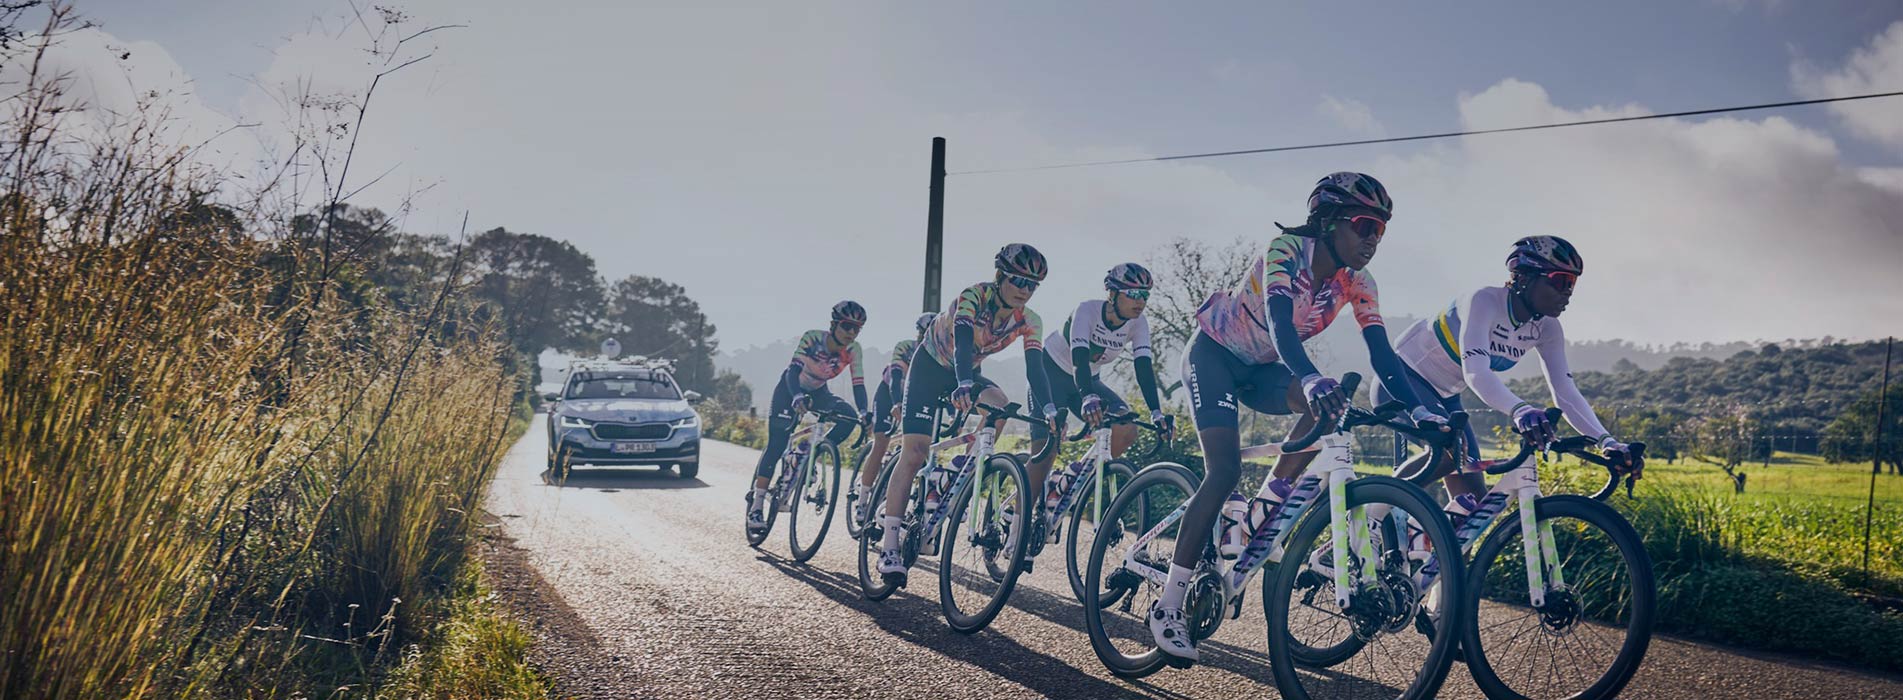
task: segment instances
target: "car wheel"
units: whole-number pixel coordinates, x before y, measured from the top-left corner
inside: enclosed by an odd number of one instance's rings
[[[692,479],[697,477],[699,464],[698,463],[683,463],[677,464],[678,472],[679,477],[683,479]]]

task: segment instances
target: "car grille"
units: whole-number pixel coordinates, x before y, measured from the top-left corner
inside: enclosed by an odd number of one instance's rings
[[[671,433],[671,426],[662,423],[625,424],[615,423],[597,423],[593,429],[596,438],[604,440],[665,440]]]

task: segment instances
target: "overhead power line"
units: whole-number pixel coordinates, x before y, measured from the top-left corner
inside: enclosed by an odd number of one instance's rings
[[[1359,140],[1152,157],[954,172],[949,175],[972,175],[1061,169],[1260,154],[1436,139],[1649,120],[1759,110],[1902,96],[1903,91],[1889,92],[1684,111],[1668,113],[1586,120],[1558,123]]]

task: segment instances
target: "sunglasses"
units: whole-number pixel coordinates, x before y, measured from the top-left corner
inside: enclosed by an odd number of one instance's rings
[[[1120,290],[1120,294],[1136,300],[1147,300],[1150,296],[1152,290],[1146,289],[1133,289],[1131,290]]]
[[[1576,274],[1563,271],[1552,271],[1541,274],[1556,290],[1565,293],[1570,293],[1574,288],[1578,278]]]
[[[1006,281],[1018,288],[1026,292],[1034,292],[1041,282],[1037,280],[1015,275],[1007,274],[1005,277]]]
[[[1354,232],[1360,238],[1380,237],[1384,234],[1386,222],[1378,217],[1367,215],[1355,215],[1357,216],[1337,218],[1336,221],[1346,221],[1350,230]]]
[[[861,329],[863,324],[857,322],[841,320],[834,323],[840,330],[848,332],[855,332]]]

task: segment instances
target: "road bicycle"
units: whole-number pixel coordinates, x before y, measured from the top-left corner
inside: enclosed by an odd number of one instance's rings
[[[1093,442],[1081,457],[1064,468],[1054,469],[1046,479],[1042,516],[1035,521],[1028,558],[1034,559],[1047,544],[1064,544],[1066,572],[1073,593],[1081,603],[1084,599],[1084,565],[1087,561],[1089,543],[1094,541],[1105,507],[1136,475],[1130,459],[1112,457],[1111,442],[1112,430],[1116,425],[1131,424],[1149,431],[1154,438],[1150,449],[1135,459],[1146,460],[1160,449],[1165,438],[1165,430],[1158,425],[1140,420],[1132,412],[1105,417],[1096,428],[1085,425],[1066,440],[1074,443],[1089,436]],[[1114,604],[1121,591],[1105,591],[1099,598],[1106,605]],[[1067,529],[1060,525],[1066,516],[1069,520]],[[1113,536],[1121,535],[1119,531],[1111,530]]]
[[[911,484],[907,510],[902,517],[901,553],[910,568],[925,550],[937,549],[941,608],[951,629],[968,634],[982,630],[1000,613],[1024,568],[1026,547],[1025,527],[1004,516],[1007,512],[1028,513],[1031,505],[1024,465],[1013,455],[994,451],[999,430],[1005,421],[1042,422],[1018,413],[1019,403],[999,408],[980,403],[952,420],[959,427],[973,411],[984,415],[979,428],[929,445],[926,460]],[[873,601],[884,600],[906,584],[903,574],[883,576],[875,572],[885,531],[876,519],[868,521],[859,540],[859,576],[863,597]],[[881,513],[894,470],[887,468],[867,493]],[[942,461],[939,452],[965,446],[967,452]],[[1055,441],[1047,441],[1046,450],[1055,449]]]
[[[1243,460],[1317,451],[1279,507],[1258,509],[1242,523],[1247,543],[1231,561],[1218,548],[1226,518],[1216,518],[1184,604],[1190,635],[1197,640],[1209,639],[1227,619],[1239,619],[1249,579],[1266,566],[1271,572],[1262,582],[1271,666],[1278,688],[1285,697],[1433,697],[1453,660],[1461,616],[1462,562],[1445,562],[1447,597],[1430,601],[1418,581],[1423,562],[1409,556],[1409,534],[1415,531],[1439,552],[1454,545],[1454,532],[1436,503],[1416,485],[1388,476],[1368,476],[1355,473],[1352,428],[1379,425],[1427,439],[1441,439],[1438,428],[1417,428],[1394,420],[1405,406],[1390,404],[1372,411],[1350,407],[1336,423],[1321,423],[1301,438],[1242,449]],[[1195,493],[1199,477],[1181,464],[1161,462],[1143,468],[1112,502],[1092,546],[1086,576],[1084,611],[1094,652],[1112,673],[1132,679],[1152,674],[1176,660],[1156,649],[1145,619],[1165,582],[1189,498]],[[1298,670],[1339,666],[1352,660],[1348,673],[1305,673]],[[1342,388],[1351,396],[1361,377],[1344,374]],[[1103,603],[1106,594],[1121,598],[1115,608]]]
[[[1479,543],[1468,566],[1462,607],[1464,658],[1478,686],[1492,699],[1559,698],[1615,698],[1639,668],[1649,645],[1657,595],[1650,559],[1635,528],[1606,502],[1623,480],[1628,496],[1641,476],[1645,444],[1633,443],[1627,446],[1636,466],[1633,470],[1587,451],[1597,440],[1580,436],[1556,440],[1542,447],[1525,441],[1515,458],[1498,462],[1476,461],[1459,466],[1444,458],[1400,478],[1425,486],[1456,470],[1501,476],[1454,531],[1462,552]],[[1541,495],[1540,461],[1527,458],[1537,450],[1543,455],[1568,454],[1605,469],[1609,478],[1593,495]],[[1431,586],[1436,562],[1433,552],[1412,552],[1426,561]],[[1550,422],[1561,419],[1560,409],[1547,409]],[[1517,505],[1518,518],[1499,517]],[[1466,455],[1465,446],[1457,446],[1451,454]]]
[[[829,529],[839,499],[841,460],[838,446],[824,439],[835,425],[846,423],[861,424],[860,417],[826,411],[809,411],[816,420],[806,423],[789,436],[787,449],[782,453],[776,479],[767,493],[773,502],[767,509],[764,526],[756,530],[749,528],[746,534],[748,544],[757,548],[767,539],[780,513],[787,513],[789,546],[795,561],[806,562],[816,555]],[[855,449],[866,440],[864,425],[860,425],[858,440],[848,449]],[[746,498],[750,513],[753,506],[753,495],[750,490]]]

